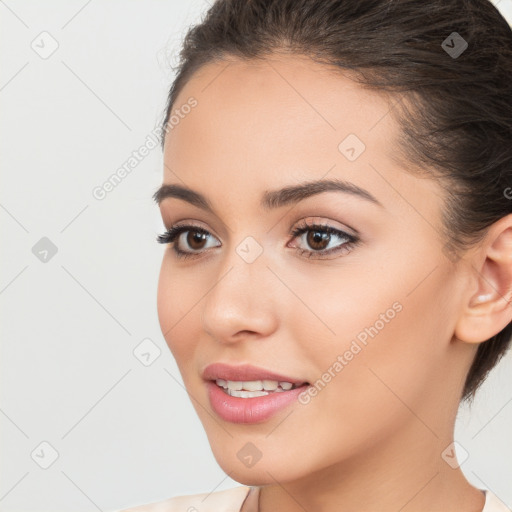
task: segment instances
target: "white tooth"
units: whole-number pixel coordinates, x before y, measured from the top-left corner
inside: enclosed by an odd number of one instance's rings
[[[263,389],[262,383],[261,379],[256,381],[244,381],[243,384],[243,389],[247,390],[248,391],[258,391]]]
[[[262,382],[264,391],[265,390],[276,390],[278,386],[278,381],[270,380],[263,380]]]
[[[216,382],[217,385],[222,387],[225,388],[227,387],[227,382],[225,380],[221,379],[217,379]]]
[[[235,397],[247,398],[251,398],[255,397],[264,396],[268,395],[268,393],[264,391],[259,391],[261,390],[256,391],[236,390],[228,389],[228,394]]]
[[[229,381],[228,379],[227,384],[228,389],[235,390],[241,390],[243,386],[243,383],[240,381]]]
[[[292,388],[293,384],[288,382],[279,382],[279,384],[283,390],[290,390]]]

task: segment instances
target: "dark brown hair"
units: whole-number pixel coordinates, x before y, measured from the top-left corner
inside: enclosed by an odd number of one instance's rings
[[[305,56],[350,76],[363,86],[379,91],[397,100],[391,113],[399,123],[401,135],[396,152],[407,171],[436,178],[447,194],[443,214],[442,238],[446,254],[455,264],[463,251],[482,241],[489,226],[512,211],[512,203],[505,191],[512,183],[512,29],[490,0],[217,0],[206,13],[200,23],[190,28],[184,39],[176,74],[169,93],[161,135],[162,148],[172,109],[178,95],[192,75],[205,64],[233,59],[262,59],[272,54],[288,53]],[[500,332],[480,345],[466,379],[461,400],[471,402],[476,391],[510,346],[512,321]]]

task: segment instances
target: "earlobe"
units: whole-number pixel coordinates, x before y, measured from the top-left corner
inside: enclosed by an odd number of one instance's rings
[[[490,227],[486,237],[481,246],[481,250],[475,252],[471,264],[474,280],[477,284],[475,292],[474,286],[468,293],[469,298],[462,311],[454,333],[457,339],[470,343],[479,343],[487,340],[497,334],[509,324],[512,320],[512,214],[502,218]]]

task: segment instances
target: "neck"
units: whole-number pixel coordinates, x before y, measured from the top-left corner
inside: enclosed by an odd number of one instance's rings
[[[443,437],[429,429],[417,417],[413,417],[405,430],[396,433],[391,439],[387,438],[385,444],[370,447],[355,457],[308,475],[298,480],[272,483],[261,487],[259,495],[259,512],[302,512],[306,511],[338,512],[341,508],[345,512],[414,512],[440,510],[444,512],[482,512],[486,498],[481,491],[469,484],[460,468],[453,468],[440,456],[453,441],[452,428]],[[447,451],[445,457],[452,465],[456,463],[455,454]]]

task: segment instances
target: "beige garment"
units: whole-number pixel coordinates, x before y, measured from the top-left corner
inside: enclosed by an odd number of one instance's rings
[[[142,505],[127,509],[120,510],[114,512],[241,512],[242,505],[247,497],[247,506],[250,498],[254,506],[246,510],[245,505],[243,512],[257,512],[257,501],[258,487],[239,486],[234,488],[210,493],[205,493],[190,495],[176,496],[163,501]]]
[[[226,490],[200,494],[179,496],[162,501],[138,506],[128,509],[119,510],[114,512],[257,512],[259,487],[239,486],[234,488]],[[490,491],[486,490],[482,490],[486,497],[485,505],[482,512],[512,512],[499,498]]]

